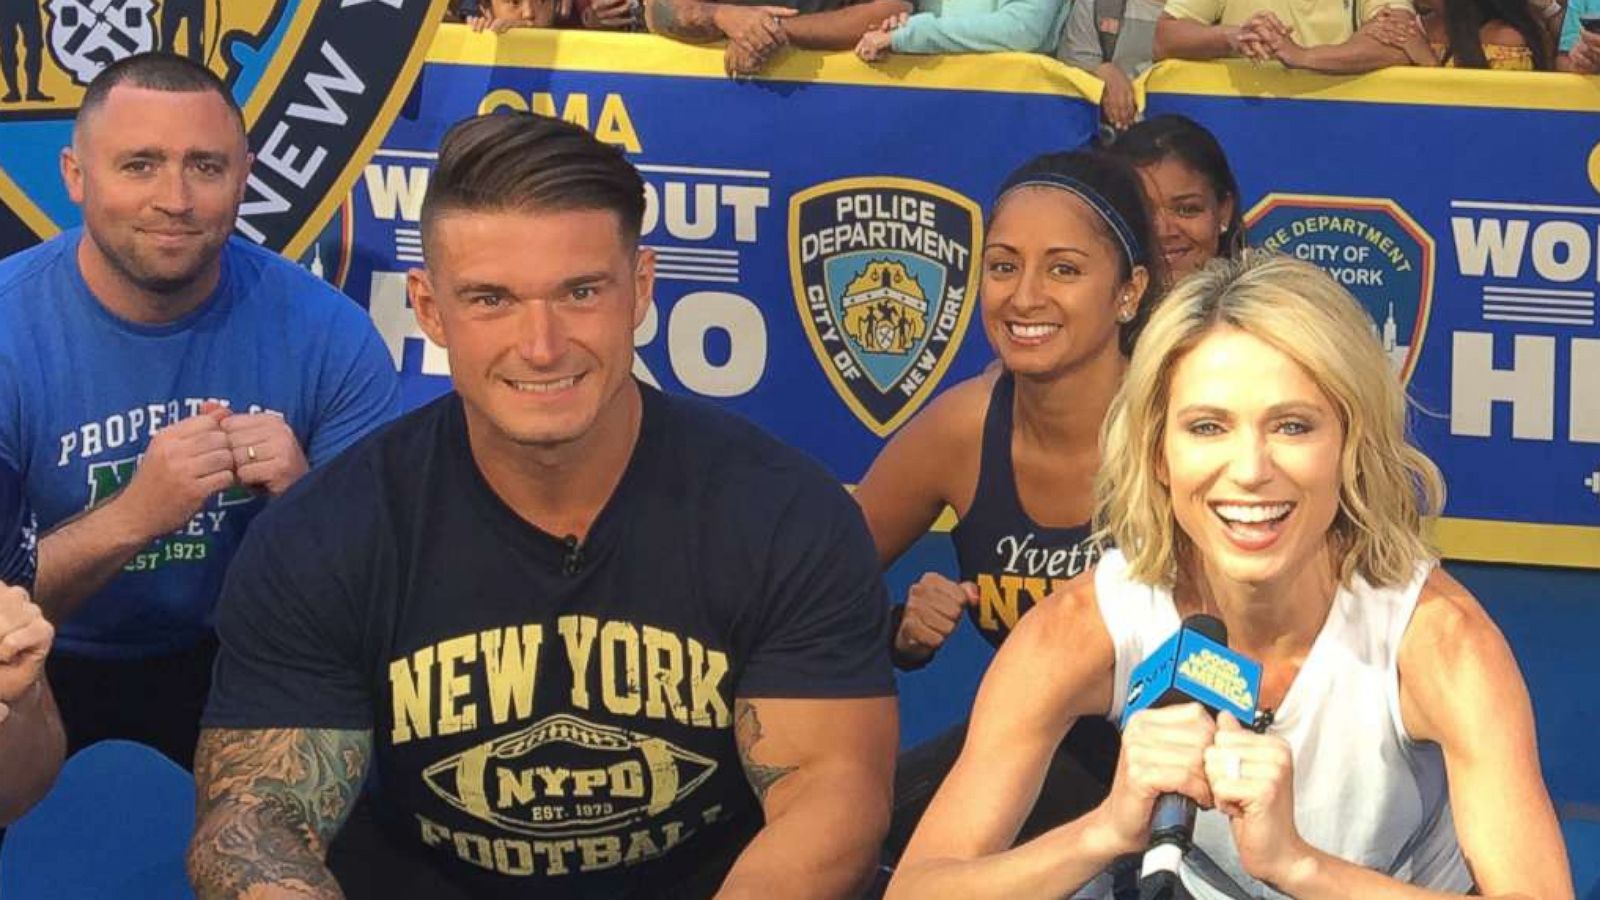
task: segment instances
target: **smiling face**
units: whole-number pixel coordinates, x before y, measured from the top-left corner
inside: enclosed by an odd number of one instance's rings
[[[1138,168],[1156,225],[1161,251],[1173,284],[1192,273],[1220,254],[1225,228],[1233,215],[1234,203],[1232,197],[1218,197],[1208,179],[1177,156],[1169,154],[1158,162]]]
[[[624,235],[617,214],[609,210],[443,212],[429,227],[428,270],[413,270],[407,279],[419,324],[431,340],[447,349],[454,386],[463,399],[475,451],[516,455],[520,448],[590,447],[589,436],[620,433],[604,427],[629,411],[627,391],[637,391],[632,382],[633,332],[650,304],[654,259]]]
[[[1141,266],[1126,281],[1121,277],[1122,251],[1100,225],[1093,211],[1073,194],[1052,187],[1033,186],[1014,189],[1001,201],[985,240],[980,304],[988,337],[1007,370],[1023,375],[1048,375],[1068,371],[1109,354],[1118,354],[1119,313],[1132,314],[1137,308],[1147,277]]]
[[[1295,577],[1318,569],[1310,564],[1329,549],[1329,532],[1339,508],[1344,427],[1332,401],[1300,365],[1273,346],[1239,329],[1221,326],[1205,335],[1172,369],[1159,476],[1170,492],[1174,517],[1191,544],[1205,576],[1217,587],[1219,581],[1254,586],[1291,583]]]
[[[86,277],[97,294],[170,296],[177,305],[202,299],[216,282],[221,248],[233,229],[250,163],[240,123],[223,99],[209,91],[178,92],[154,90],[125,84],[116,86],[78,128],[72,148],[63,152],[62,170],[71,198],[82,207],[87,236],[79,254]],[[118,306],[122,296],[101,296],[101,300]]]

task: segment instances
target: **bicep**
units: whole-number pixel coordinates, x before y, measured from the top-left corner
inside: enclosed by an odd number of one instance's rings
[[[204,728],[196,751],[197,823],[195,842],[229,856],[254,855],[287,833],[322,859],[330,841],[346,821],[364,782],[371,754],[372,734],[365,730],[279,728],[275,729],[241,729]]]
[[[400,384],[393,360],[368,321],[356,326],[361,337],[351,347],[348,355],[330,353],[326,375],[327,384],[318,390],[316,419],[305,453],[310,466],[321,465],[379,426],[394,418],[400,411]]]
[[[734,706],[735,739],[745,775],[770,818],[813,776],[844,775],[846,780],[879,793],[883,808],[887,808],[899,728],[894,696],[834,699],[736,698]],[[831,776],[823,781],[832,790],[839,782]]]
[[[1401,658],[1401,702],[1406,728],[1414,739],[1435,741],[1443,751],[1458,839],[1478,885],[1485,895],[1513,893],[1544,897],[1572,896],[1564,856],[1548,850],[1563,846],[1559,828],[1541,773],[1530,697],[1508,644],[1476,603],[1469,597],[1441,614],[1419,612],[1405,638]]]
[[[941,859],[973,859],[1010,848],[1038,796],[1051,756],[1078,717],[1108,710],[1114,658],[1110,638],[1091,598],[1080,597],[1066,609],[1058,609],[1061,599],[1055,595],[1029,613],[1007,641],[985,675],[976,700],[962,754],[936,794],[907,848],[904,863]],[[1078,647],[1080,651],[1064,659],[1060,647]],[[1047,622],[1046,615],[1066,622]]]
[[[952,457],[959,459],[961,455],[942,424],[936,420],[938,409],[929,409],[928,418],[915,419],[892,438],[875,459],[854,493],[872,536],[880,562],[889,566],[933,525],[945,507],[953,498],[949,477]]]

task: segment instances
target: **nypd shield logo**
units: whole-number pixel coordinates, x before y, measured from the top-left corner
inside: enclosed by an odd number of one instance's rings
[[[592,723],[564,712],[547,717],[533,725],[451,756],[425,769],[422,776],[430,789],[447,803],[480,820],[517,833],[539,837],[584,835],[620,829],[660,814],[691,794],[717,770],[716,762],[654,737],[626,729]]]
[[[79,223],[80,218],[58,174],[58,153],[71,139],[73,120],[88,83],[109,64],[140,52],[161,50],[177,53],[208,67],[223,80],[243,110],[250,146],[256,155],[237,227],[242,235],[296,259],[310,250],[389,127],[416,77],[447,0],[82,0],[0,0],[0,37],[13,41],[21,64],[0,69],[0,257]]]
[[[53,57],[80,85],[86,84],[102,69],[119,58],[156,49],[156,33],[152,19],[155,0],[49,0],[46,5],[51,21],[49,32],[49,48]]]
[[[886,436],[913,414],[933,392],[961,344],[976,299],[977,269],[974,258],[982,240],[982,217],[977,203],[943,186],[910,179],[881,177],[835,180],[800,192],[790,200],[790,273],[799,315],[817,359],[841,398],[863,424],[879,436]]]

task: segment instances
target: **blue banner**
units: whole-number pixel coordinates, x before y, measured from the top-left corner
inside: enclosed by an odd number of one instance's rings
[[[478,112],[505,108],[558,114],[624,150],[646,177],[648,202],[643,241],[659,258],[654,308],[636,334],[636,374],[667,390],[713,397],[819,458],[847,482],[859,479],[884,440],[941,386],[977,372],[993,357],[974,321],[984,210],[1008,170],[1038,153],[1081,145],[1094,135],[1098,109],[1080,92],[1096,88],[1094,81],[1049,59],[1017,55],[898,61],[879,69],[845,55],[791,54],[761,81],[733,81],[722,74],[722,52],[644,36],[527,31],[495,37],[448,26],[440,30],[411,100],[356,185],[344,222],[353,223],[352,253],[340,254],[337,228],[329,232],[320,266],[342,270],[341,287],[368,306],[403,371],[407,404],[417,404],[449,388],[444,352],[424,342],[404,295],[404,272],[421,264],[420,205],[439,141],[451,123]]]
[[[1320,264],[1364,302],[1416,404],[1412,423],[1418,441],[1444,471],[1450,497],[1437,536],[1447,555],[1458,558],[1600,567],[1600,329],[1596,325],[1596,290],[1600,269],[1600,80],[1532,73],[1395,70],[1360,78],[1339,79],[1236,64],[1165,64],[1145,77],[1147,115],[1182,112],[1209,127],[1225,147],[1241,185],[1250,242]]]

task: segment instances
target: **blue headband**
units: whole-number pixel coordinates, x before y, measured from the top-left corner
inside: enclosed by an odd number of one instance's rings
[[[1073,177],[1047,172],[1027,173],[1019,180],[1005,184],[996,203],[1017,188],[1035,186],[1050,187],[1063,190],[1079,198],[1098,214],[1116,237],[1131,267],[1142,263],[1143,255],[1141,243],[1124,219],[1101,194],[1085,183]]]

